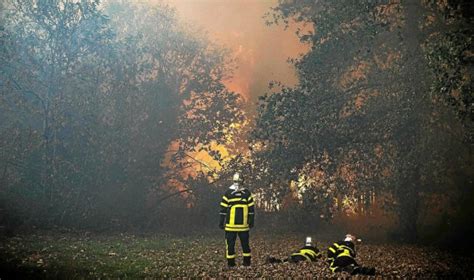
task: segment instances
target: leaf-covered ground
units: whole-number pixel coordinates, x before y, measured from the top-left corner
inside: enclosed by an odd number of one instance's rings
[[[252,267],[238,267],[231,270],[226,268],[223,235],[178,237],[166,235],[157,235],[141,236],[129,235],[53,234],[23,235],[2,240],[0,244],[0,279],[34,278],[79,279],[90,278],[94,279],[101,278],[129,279],[142,278],[204,277],[221,278],[254,278],[303,277],[307,278],[344,276],[331,273],[324,258],[317,263],[283,264],[265,264],[265,258],[270,255],[283,258],[300,246],[304,236],[258,234],[251,236],[253,260]],[[474,278],[473,255],[460,257],[434,248],[407,245],[371,244],[358,245],[358,257],[359,263],[377,268],[377,278],[461,278],[470,279]],[[318,248],[326,248],[329,242],[318,242]]]

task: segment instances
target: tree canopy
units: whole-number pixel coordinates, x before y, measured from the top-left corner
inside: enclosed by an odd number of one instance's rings
[[[15,205],[25,217],[34,218],[36,223],[69,224],[76,223],[78,219],[90,224],[108,224],[115,219],[130,224],[143,220],[148,210],[147,201],[151,192],[167,193],[166,182],[180,170],[170,172],[164,161],[171,152],[174,161],[178,162],[198,147],[209,150],[212,143],[224,143],[233,131],[232,125],[244,120],[240,97],[223,86],[223,79],[230,73],[225,50],[179,26],[173,9],[163,4],[152,6],[114,1],[102,4],[98,1],[34,1],[12,0],[3,4],[5,8],[2,23],[1,75],[0,96],[1,137],[2,203]],[[178,143],[178,149],[173,150],[173,143]]]

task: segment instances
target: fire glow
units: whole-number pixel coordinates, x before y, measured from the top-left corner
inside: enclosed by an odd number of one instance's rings
[[[302,29],[303,33],[311,31],[313,27],[293,25],[285,30],[283,25],[266,25],[264,16],[271,11],[271,8],[277,5],[277,0],[256,1],[244,0],[221,1],[211,0],[190,1],[186,0],[168,0],[169,4],[176,8],[179,18],[189,25],[197,26],[207,32],[210,40],[231,50],[237,66],[231,79],[225,82],[228,89],[242,95],[247,101],[254,102],[258,96],[268,91],[268,84],[272,81],[279,81],[286,85],[291,86],[297,84],[297,77],[293,66],[287,62],[289,58],[294,58],[307,52],[311,47],[307,44],[301,43],[295,33],[297,27]]]

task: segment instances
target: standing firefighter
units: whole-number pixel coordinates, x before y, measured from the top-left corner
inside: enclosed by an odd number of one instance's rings
[[[371,268],[359,266],[355,260],[356,254],[354,242],[356,241],[356,237],[348,233],[343,241],[339,241],[332,244],[328,249],[327,254],[327,258],[332,272],[346,272],[352,275],[358,274],[371,275],[375,275],[375,268]]]
[[[235,267],[235,246],[237,235],[239,238],[242,246],[243,256],[243,266],[250,266],[251,262],[251,252],[249,244],[249,229],[253,227],[255,214],[254,209],[254,202],[253,197],[249,190],[245,189],[242,185],[243,181],[239,173],[235,173],[233,177],[233,183],[225,193],[220,204],[221,208],[220,213],[220,221],[219,226],[221,229],[225,229],[226,249],[226,257],[229,267]]]
[[[312,238],[310,237],[306,237],[305,244],[300,250],[291,254],[288,258],[284,259],[283,260],[272,257],[268,257],[266,261],[268,262],[266,263],[280,263],[284,262],[297,263],[301,261],[307,261],[314,262],[318,260],[321,256],[321,254],[314,244],[313,245]]]

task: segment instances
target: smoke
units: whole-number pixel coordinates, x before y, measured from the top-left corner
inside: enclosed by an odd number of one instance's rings
[[[226,82],[226,86],[231,90],[240,94],[252,105],[258,96],[268,91],[268,85],[270,81],[274,80],[290,86],[298,83],[294,67],[287,62],[288,58],[293,58],[307,52],[311,46],[301,43],[295,34],[296,26],[293,25],[285,31],[284,26],[271,25],[267,26],[263,17],[270,9],[278,4],[276,0],[225,0],[168,0],[169,5],[175,7],[179,17],[184,23],[199,27],[208,32],[209,39],[232,50],[236,59],[237,67],[231,79]]]

